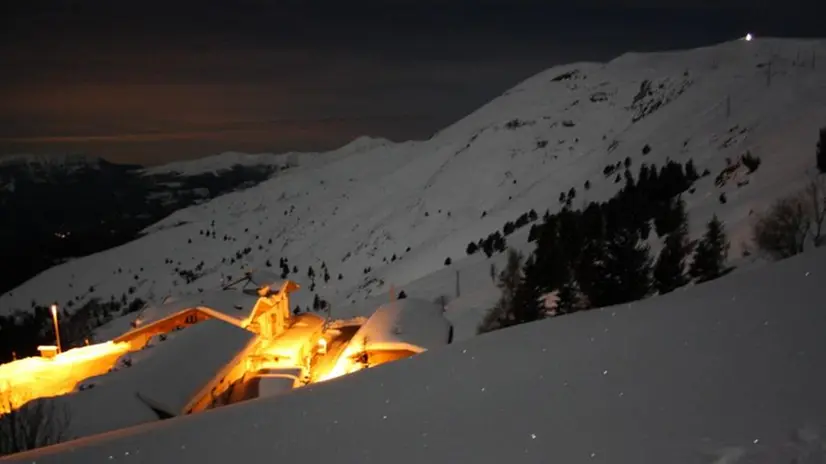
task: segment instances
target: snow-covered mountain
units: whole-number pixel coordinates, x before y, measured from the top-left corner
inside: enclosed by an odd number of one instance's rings
[[[826,313],[823,308],[826,249],[821,248],[759,270],[726,276],[718,280],[632,304],[600,309],[506,329],[334,380],[311,385],[287,395],[259,399],[183,417],[156,422],[8,457],[9,462],[68,463],[126,462],[155,463],[255,462],[438,463],[751,463],[826,463],[826,379],[822,367],[826,359]]]
[[[359,137],[341,148],[333,152],[321,153],[293,152],[280,154],[266,153],[253,154],[238,152],[227,152],[194,160],[180,161],[147,168],[142,171],[146,175],[176,174],[183,175],[195,175],[210,172],[218,172],[230,169],[235,166],[260,166],[271,165],[276,166],[280,169],[288,169],[299,165],[316,164],[321,161],[332,157],[344,155],[367,149],[374,149],[392,143],[384,139],[367,137]]]
[[[251,268],[277,268],[281,257],[299,270],[290,276],[305,287],[295,295],[299,305],[308,307],[315,292],[332,304],[334,313],[358,313],[393,287],[427,298],[456,295],[455,271],[460,269],[460,297],[450,301],[450,317],[471,321],[497,297],[484,256],[464,254],[466,245],[493,232],[529,209],[557,211],[559,194],[576,188],[575,206],[611,197],[621,186],[605,167],[620,163],[664,165],[667,159],[685,162],[691,158],[700,172],[708,168],[711,175],[700,179],[685,198],[694,236],[714,213],[724,220],[732,241],[732,258],[737,258],[750,228],[750,213],[763,210],[771,200],[798,188],[812,171],[818,129],[826,123],[826,71],[815,62],[826,53],[826,40],[759,39],[752,41],[739,40],[687,51],[623,55],[607,63],[578,63],[555,67],[528,79],[426,141],[397,143],[365,138],[336,151],[320,155],[257,186],[178,211],[147,229],[143,237],[125,245],[51,268],[0,298],[0,313],[28,309],[33,302],[81,305],[91,299],[155,299],[213,288]],[[730,169],[719,186],[714,178],[747,151],[762,160],[759,170]],[[220,157],[167,169],[177,172],[205,172],[224,162]],[[508,237],[510,245],[526,248],[525,231]],[[313,292],[307,277],[310,266],[319,277]],[[325,262],[331,279],[324,283],[319,270]]]

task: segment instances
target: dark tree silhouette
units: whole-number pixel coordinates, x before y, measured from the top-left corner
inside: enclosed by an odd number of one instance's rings
[[[666,237],[664,247],[661,251],[655,264],[653,273],[655,289],[661,294],[668,293],[678,288],[687,284],[689,280],[686,274],[686,265],[691,249],[688,237],[688,227],[686,217],[683,215],[683,220],[677,228]]]
[[[590,301],[595,307],[602,307],[642,299],[650,293],[652,285],[651,280],[651,260],[649,247],[641,241],[638,231],[626,229],[620,229],[611,235],[603,246],[602,257],[596,263],[597,274],[602,276],[595,279],[592,288],[587,294]]]
[[[522,255],[517,251],[510,249],[508,253],[507,263],[505,267],[499,275],[499,280],[497,285],[501,291],[501,296],[493,308],[488,312],[478,328],[479,333],[487,332],[511,325],[513,324],[513,311],[516,295],[522,282],[523,277],[521,268],[522,264]]]
[[[696,247],[691,265],[689,271],[690,275],[699,282],[703,282],[717,278],[728,272],[726,264],[729,247],[729,243],[722,223],[715,214],[707,225],[705,234]]]

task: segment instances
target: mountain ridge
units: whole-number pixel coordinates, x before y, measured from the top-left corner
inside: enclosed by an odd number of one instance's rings
[[[343,309],[418,281],[444,268],[445,257],[473,261],[477,273],[487,274],[487,261],[464,257],[466,244],[501,228],[502,224],[531,209],[556,211],[561,205],[556,196],[573,189],[577,190],[576,207],[612,196],[622,185],[604,169],[627,159],[634,171],[643,163],[661,166],[669,159],[684,162],[690,159],[711,175],[698,181],[696,191],[685,196],[694,238],[713,213],[721,216],[730,232],[733,258],[739,258],[742,242],[749,240],[751,215],[766,208],[772,200],[800,187],[812,173],[817,129],[826,122],[826,72],[810,66],[800,51],[810,46],[818,57],[826,52],[826,42],[759,38],[749,42],[740,40],[684,51],[625,54],[606,63],[577,63],[553,67],[529,78],[427,140],[376,144],[293,170],[241,192],[230,193],[174,213],[148,228],[140,240],[53,268],[0,297],[1,310],[26,309],[32,300],[75,301],[76,306],[91,298],[118,299],[125,293],[144,299],[214,287],[248,269],[265,267],[286,257],[300,271],[290,275],[310,291],[296,300],[304,308],[314,292]],[[331,281],[315,285],[307,277],[309,266],[318,269],[323,261],[330,267]],[[748,151],[762,160],[760,169],[752,173],[739,166],[739,158]],[[181,269],[193,269],[202,263],[197,279],[185,282],[179,275]],[[728,169],[733,173],[719,186],[713,181]],[[94,292],[77,291],[53,282],[61,282]],[[766,60],[774,63],[767,79]]]

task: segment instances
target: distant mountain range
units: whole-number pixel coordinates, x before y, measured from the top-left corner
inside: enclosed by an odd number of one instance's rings
[[[249,187],[267,179],[287,166],[284,156],[265,159],[260,155],[251,155],[254,162],[216,164],[211,170],[185,169],[187,163],[177,163],[170,168],[156,167],[146,170],[141,166],[111,163],[104,160],[80,155],[50,156],[16,155],[0,158],[0,273],[0,292],[8,291],[45,269],[70,259],[95,253],[130,241],[140,236],[141,230],[181,208],[211,199],[228,192]]]

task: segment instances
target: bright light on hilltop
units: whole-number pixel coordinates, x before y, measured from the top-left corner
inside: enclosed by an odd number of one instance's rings
[[[750,33],[747,33],[744,38],[747,41],[752,41],[753,37],[754,36]]]

